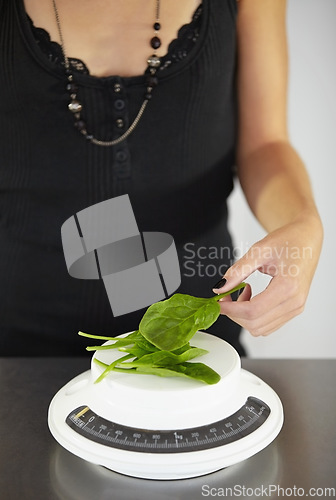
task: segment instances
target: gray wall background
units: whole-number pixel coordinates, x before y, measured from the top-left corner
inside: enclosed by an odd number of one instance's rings
[[[247,332],[243,332],[243,341],[248,350],[250,357],[261,358],[336,358],[336,332],[334,315],[336,311],[336,286],[333,266],[336,261],[335,209],[336,191],[336,15],[336,0],[288,0],[287,26],[290,62],[289,99],[289,129],[292,142],[306,164],[312,183],[317,204],[323,221],[325,233],[324,245],[319,266],[314,279],[304,313],[267,337],[254,338]],[[229,200],[231,216],[230,224],[236,246],[243,248],[262,237],[264,233],[250,212],[238,186]],[[263,289],[269,281],[257,273],[250,281],[256,294]]]

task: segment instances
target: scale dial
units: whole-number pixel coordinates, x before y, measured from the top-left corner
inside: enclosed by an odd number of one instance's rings
[[[69,414],[66,420],[67,425],[80,435],[92,441],[109,447],[145,453],[175,453],[192,452],[226,445],[247,436],[263,425],[270,414],[270,409],[265,403],[253,397],[249,397],[245,405],[232,415],[220,421],[193,428],[173,430],[147,429],[139,429],[114,423],[99,416],[87,406],[79,407]]]
[[[281,402],[275,392],[259,378],[241,369],[239,356],[233,348],[224,341],[208,334],[198,332],[193,338],[193,345],[209,350],[209,354],[203,357],[204,362],[221,374],[220,383],[211,386],[192,380],[176,378],[165,379],[151,375],[141,375],[114,373],[98,384],[93,383],[102,371],[93,361],[90,370],[73,379],[56,394],[50,405],[48,421],[51,432],[59,443],[75,455],[118,472],[136,477],[155,479],[175,479],[199,476],[215,471],[246,459],[267,446],[278,434],[284,421]],[[121,354],[113,350],[104,350],[95,354],[101,361],[110,363]]]

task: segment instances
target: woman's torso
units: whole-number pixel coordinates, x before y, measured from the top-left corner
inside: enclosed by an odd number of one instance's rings
[[[0,77],[0,132],[2,139],[0,146],[0,275],[3,285],[0,299],[3,352],[10,352],[12,343],[34,339],[35,349],[41,344],[41,353],[78,353],[77,329],[116,334],[136,327],[140,313],[114,319],[102,283],[71,278],[66,271],[60,235],[61,224],[76,212],[101,201],[128,193],[140,231],[163,231],[172,234],[177,245],[182,273],[181,292],[204,296],[211,293],[211,286],[231,262],[231,243],[226,226],[226,199],[232,188],[232,174],[236,133],[235,70],[235,1],[204,0],[200,30],[195,44],[188,54],[177,52],[175,60],[166,59],[168,65],[159,73],[159,83],[138,126],[125,142],[111,149],[90,145],[73,126],[73,120],[67,108],[69,96],[65,88],[67,81],[62,64],[50,61],[37,45],[21,1],[17,0],[9,4],[0,1],[1,21],[0,64],[6,68]],[[146,77],[94,76],[78,72],[77,79],[88,122],[96,135],[107,140],[121,134],[134,119],[144,96]],[[104,70],[93,68],[93,73],[127,70],[133,65],[106,68],[106,58]],[[187,1],[182,24],[198,4]],[[171,30],[165,38],[166,46],[179,19],[173,17],[170,22]],[[219,322],[215,333],[226,337],[225,324]],[[150,18],[146,31],[146,44],[152,35]],[[137,62],[148,51],[142,47],[136,55]],[[163,39],[166,12],[162,10],[161,19]],[[142,59],[134,70],[134,75],[146,64]],[[72,53],[69,38],[69,56],[81,58],[81,54]],[[135,39],[130,38],[130,46],[137,45]],[[234,342],[237,329],[230,336]],[[64,39],[68,30],[64,23]],[[145,17],[152,17],[148,9]]]

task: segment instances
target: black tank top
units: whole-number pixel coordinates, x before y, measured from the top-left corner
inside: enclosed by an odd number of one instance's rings
[[[236,0],[204,0],[197,17],[196,40],[191,44],[181,35],[170,48],[163,70],[159,72],[159,83],[138,126],[128,139],[115,147],[105,148],[89,144],[75,128],[68,109],[69,96],[66,87],[67,80],[62,62],[48,55],[38,44],[21,0],[0,0],[0,355],[82,355],[87,342],[76,335],[78,330],[113,336],[136,328],[144,310],[114,318],[102,281],[73,279],[67,272],[62,247],[60,229],[64,221],[77,212],[98,202],[128,193],[140,231],[162,231],[173,235],[178,251],[182,276],[179,292],[210,297],[212,287],[232,262],[231,240],[228,233],[226,200],[232,188],[236,132],[235,64],[236,60]],[[108,140],[121,134],[134,119],[143,100],[145,77],[93,77],[84,70],[76,73],[89,124],[97,137]],[[239,327],[222,316],[209,331],[228,340],[242,353],[238,339]]]

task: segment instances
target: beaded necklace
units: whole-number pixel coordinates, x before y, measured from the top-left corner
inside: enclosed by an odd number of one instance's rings
[[[74,126],[83,136],[88,141],[96,145],[108,147],[117,145],[125,140],[134,130],[138,124],[145,110],[148,103],[152,97],[153,90],[158,84],[158,80],[156,73],[160,66],[162,60],[157,55],[155,51],[161,46],[161,41],[158,35],[161,28],[160,19],[160,0],[156,0],[155,17],[155,21],[153,25],[154,35],[150,41],[150,45],[154,52],[147,60],[146,78],[144,99],[135,118],[127,130],[120,136],[114,140],[106,141],[98,139],[92,134],[88,132],[86,123],[82,118],[81,113],[83,110],[83,104],[78,98],[78,84],[76,84],[68,57],[65,50],[65,47],[58,9],[56,4],[56,0],[52,0],[53,7],[64,61],[65,73],[67,77],[67,83],[66,88],[70,96],[70,101],[68,108],[74,118]]]

